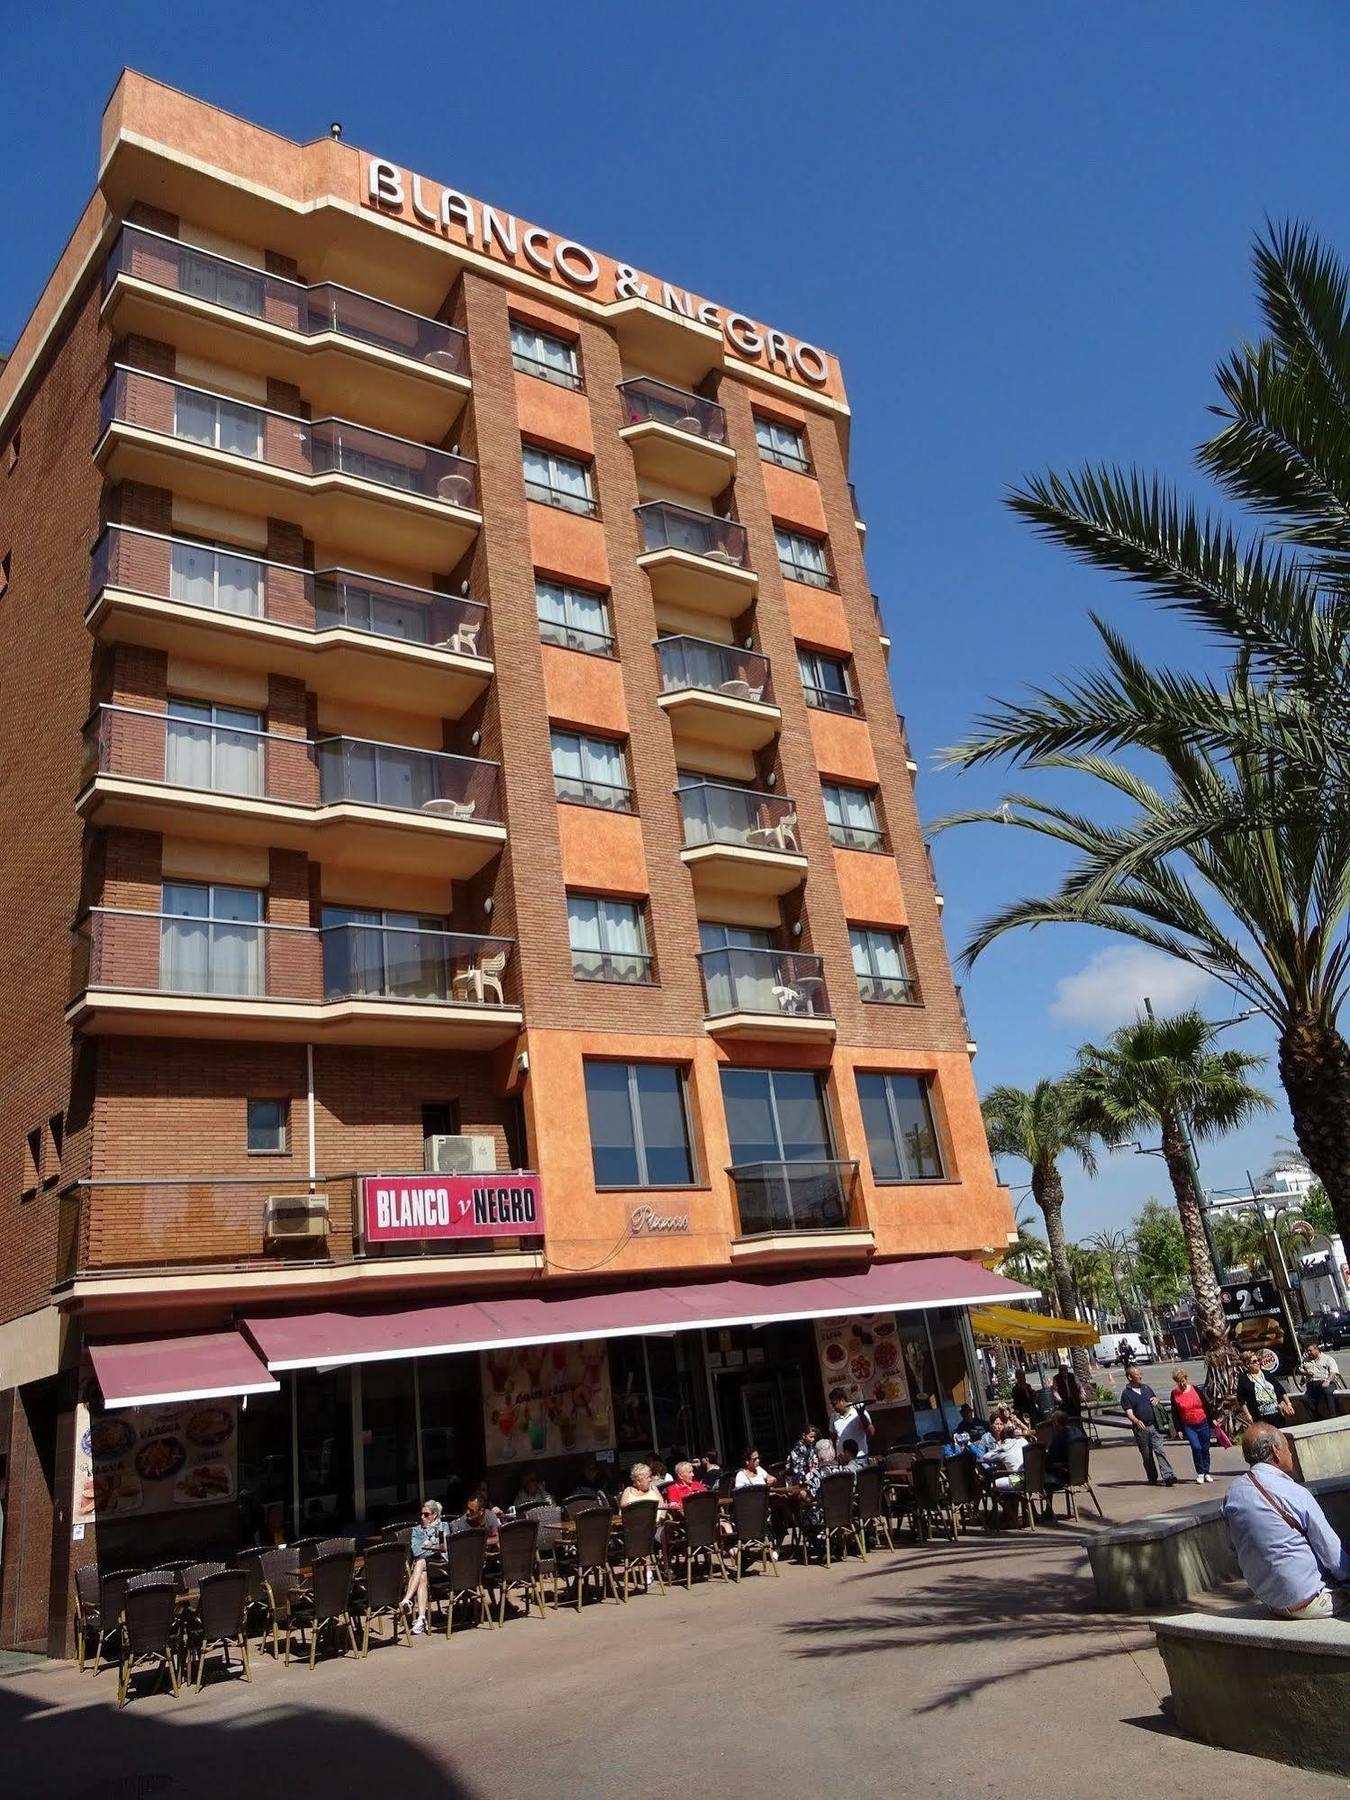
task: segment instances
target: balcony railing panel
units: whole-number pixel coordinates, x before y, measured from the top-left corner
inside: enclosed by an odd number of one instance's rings
[[[642,985],[650,983],[653,959],[649,952],[614,952],[573,947],[571,952],[573,974],[576,979],[614,983]]]
[[[888,848],[886,834],[880,828],[864,826],[831,819],[829,823],[830,842],[836,847],[873,852],[884,852]]]
[[[803,680],[803,690],[806,703],[811,708],[855,717],[861,714],[861,703],[856,695],[830,688],[825,688]]]
[[[116,422],[309,478],[332,473],[462,508],[473,507],[476,495],[476,467],[471,461],[452,453],[333,417],[311,421],[119,364],[104,390],[101,403],[101,432]]]
[[[120,273],[305,336],[332,333],[452,374],[467,375],[467,337],[459,329],[329,281],[309,286],[129,224],[119,232],[105,264],[105,293]]]
[[[739,1012],[778,1017],[830,1017],[831,1009],[820,956],[768,948],[726,947],[699,953],[708,1016],[715,1017]]]
[[[316,631],[342,629],[467,656],[489,658],[492,651],[488,607],[472,599],[448,596],[360,572],[337,568],[315,571],[203,543],[114,524],[99,537],[92,557],[91,592],[95,596],[111,588],[177,604]]]
[[[843,1230],[860,1226],[857,1162],[824,1160],[772,1162],[734,1165],[729,1172],[735,1186],[740,1236]]]
[[[745,527],[739,522],[666,501],[641,503],[636,509],[640,523],[643,553],[674,549],[738,567],[746,567],[748,563],[748,536]]]
[[[801,853],[795,800],[788,797],[704,781],[677,789],[683,819],[685,848],[718,844],[769,851]]]
[[[715,402],[651,377],[638,377],[619,384],[625,425],[649,422],[671,427],[720,445],[726,440],[726,414],[724,408]]]
[[[860,998],[866,1002],[902,1005],[911,1005],[919,1003],[918,983],[912,976],[892,976],[859,972],[857,976]]]
[[[331,737],[317,741],[321,803],[353,802],[400,810],[425,812],[449,819],[482,823],[501,823],[499,765],[477,759],[346,737]]]
[[[691,636],[677,636],[658,640],[657,649],[663,693],[693,690],[721,694],[734,699],[770,704],[774,702],[769,660],[759,653]]]
[[[598,781],[582,776],[563,775],[554,772],[555,797],[563,802],[621,812],[631,812],[633,808],[632,790],[629,786]]]

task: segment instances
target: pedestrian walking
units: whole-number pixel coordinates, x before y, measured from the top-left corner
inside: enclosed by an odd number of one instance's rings
[[[1213,1477],[1210,1471],[1211,1426],[1204,1392],[1191,1384],[1184,1369],[1179,1367],[1172,1370],[1173,1388],[1171,1398],[1173,1420],[1190,1446],[1194,1464],[1197,1484],[1212,1483]]]
[[[1175,1483],[1176,1477],[1165,1452],[1157,1415],[1155,1391],[1143,1382],[1139,1369],[1132,1365],[1127,1372],[1126,1385],[1122,1392],[1121,1404],[1131,1423],[1149,1484],[1156,1485],[1161,1480],[1163,1485],[1169,1487]]]

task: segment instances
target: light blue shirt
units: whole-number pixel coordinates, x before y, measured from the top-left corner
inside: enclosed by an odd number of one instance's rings
[[[1316,1500],[1304,1486],[1269,1463],[1256,1466],[1254,1481],[1249,1473],[1235,1479],[1222,1505],[1222,1515],[1242,1573],[1258,1600],[1276,1612],[1300,1607],[1323,1590],[1327,1578],[1350,1583],[1350,1558]],[[1303,1527],[1302,1531],[1287,1523],[1257,1488],[1257,1482]]]

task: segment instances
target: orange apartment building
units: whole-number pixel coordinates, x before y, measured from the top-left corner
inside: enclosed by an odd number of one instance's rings
[[[984,1141],[960,996],[953,985],[848,470],[850,408],[832,355],[333,138],[299,145],[128,72],[108,102],[96,190],[0,378],[0,665],[6,843],[0,898],[9,1028],[0,1049],[0,1448],[6,1478],[0,1644],[63,1647],[74,1568],[254,1542],[258,1529],[377,1522],[483,1473],[505,1499],[528,1459],[564,1486],[577,1458],[757,1442],[780,1455],[838,1367],[895,1439],[943,1430],[976,1376],[966,1305],[1019,1292],[985,1270],[1013,1226]]]

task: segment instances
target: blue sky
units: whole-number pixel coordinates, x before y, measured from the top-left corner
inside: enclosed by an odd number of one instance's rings
[[[242,1],[214,10],[131,3],[33,8],[6,36],[6,179],[0,186],[0,345],[13,339],[89,191],[96,167],[99,111],[124,63],[299,139],[341,120],[347,139],[838,352],[854,404],[853,471],[869,526],[867,561],[893,637],[892,680],[920,759],[923,814],[998,800],[1011,782],[998,772],[958,780],[926,768],[989,697],[1094,661],[1090,605],[1157,654],[1197,655],[1178,626],[1036,540],[1001,505],[1005,485],[1034,470],[1099,458],[1133,460],[1187,477],[1192,446],[1206,434],[1214,362],[1255,320],[1249,271],[1250,240],[1265,216],[1301,215],[1349,255],[1350,116],[1343,89],[1350,21],[1334,0],[1038,5],[854,6],[615,5],[375,8],[339,0],[300,10]],[[1078,1043],[1107,1031],[1148,991],[1161,1008],[1196,995],[1187,973],[1090,934],[1054,928],[997,946],[966,979],[981,1088],[1061,1071]],[[983,829],[944,837],[937,847],[951,946],[999,902],[1049,884],[1056,858],[1019,834]],[[1067,1170],[1073,1235],[1125,1221],[1149,1192],[1165,1193],[1158,1162],[1120,1154],[1093,1183]],[[1227,1186],[1260,1169],[1288,1121],[1283,1114],[1201,1153],[1207,1180]],[[1270,1033],[1244,1024],[1225,1039],[1268,1054]],[[1228,1017],[1236,1003],[1212,986],[1200,996],[1211,1017]]]

